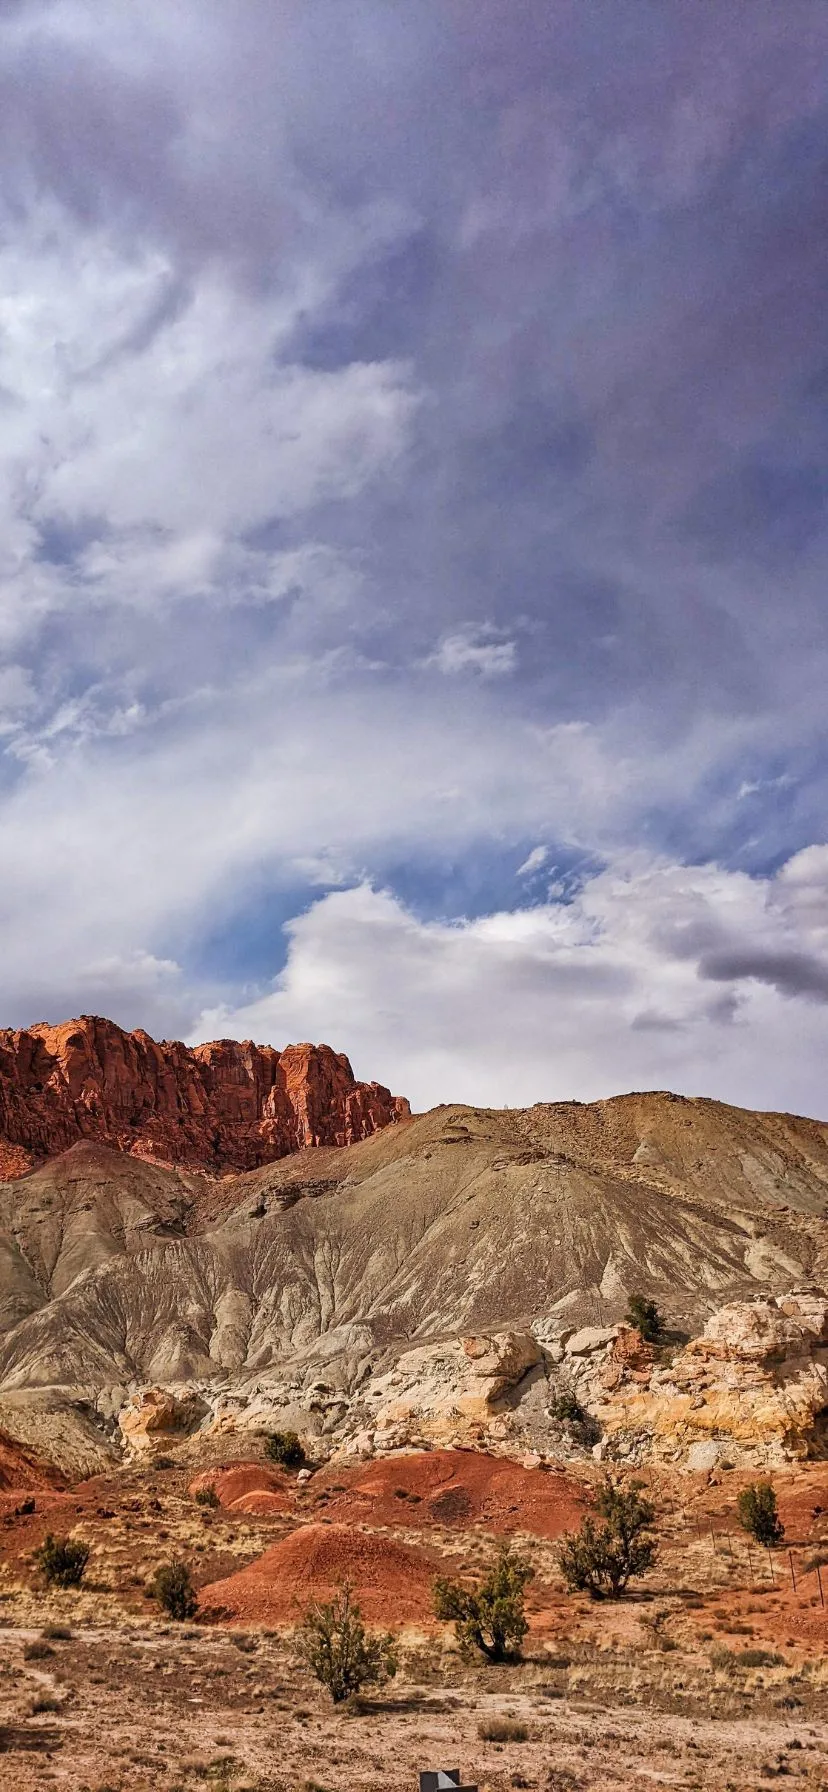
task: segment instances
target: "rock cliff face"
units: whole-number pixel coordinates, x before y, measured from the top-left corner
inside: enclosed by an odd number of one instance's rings
[[[11,1179],[82,1140],[96,1141],[138,1156],[218,1172],[251,1170],[307,1146],[346,1146],[411,1113],[407,1102],[376,1083],[357,1083],[347,1058],[326,1046],[298,1045],[279,1050],[224,1039],[190,1049],[180,1042],[156,1042],[143,1031],[127,1033],[108,1020],[85,1016],[54,1027],[42,1023],[22,1031],[0,1031],[0,1176]]]

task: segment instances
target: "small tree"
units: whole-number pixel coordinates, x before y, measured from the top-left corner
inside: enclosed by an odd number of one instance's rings
[[[761,1544],[769,1548],[780,1543],[786,1531],[778,1514],[776,1493],[770,1481],[757,1481],[747,1486],[738,1496],[738,1515],[741,1526]]]
[[[194,1497],[197,1504],[203,1507],[211,1509],[217,1509],[220,1505],[220,1500],[214,1486],[208,1485],[197,1490]]]
[[[433,1594],[435,1615],[440,1619],[454,1622],[456,1635],[463,1651],[477,1649],[491,1662],[498,1663],[518,1655],[528,1627],[524,1611],[525,1587],[534,1576],[533,1567],[512,1552],[510,1546],[503,1546],[491,1571],[476,1588],[468,1589],[461,1584],[441,1577],[435,1580]]]
[[[627,1323],[639,1330],[643,1339],[651,1343],[657,1342],[663,1337],[665,1328],[663,1318],[656,1303],[640,1294],[634,1294],[629,1297],[626,1319]]]
[[[351,1584],[346,1581],[335,1598],[329,1603],[315,1604],[307,1610],[299,1637],[300,1651],[314,1675],[328,1689],[335,1705],[356,1693],[366,1684],[383,1684],[396,1674],[398,1664],[394,1640],[390,1634],[370,1635],[364,1626],[359,1605],[353,1601]]]
[[[594,1599],[619,1598],[632,1578],[643,1573],[653,1564],[657,1551],[656,1541],[645,1534],[654,1522],[654,1507],[641,1494],[642,1483],[634,1482],[626,1489],[607,1476],[596,1497],[595,1510],[603,1522],[600,1526],[590,1514],[584,1518],[579,1533],[565,1536],[558,1550],[558,1562],[569,1590],[586,1592]]]
[[[548,1409],[549,1415],[555,1421],[577,1425],[581,1424],[589,1417],[573,1386],[562,1380],[551,1397]]]
[[[84,1543],[70,1538],[57,1539],[50,1531],[39,1549],[35,1553],[35,1560],[40,1566],[48,1584],[66,1588],[80,1586],[89,1559],[90,1547]]]
[[[189,1567],[181,1560],[162,1565],[156,1572],[154,1583],[154,1593],[158,1602],[169,1617],[180,1622],[195,1618],[198,1604]]]
[[[298,1434],[293,1431],[271,1433],[268,1437],[265,1446],[266,1456],[286,1469],[300,1469],[306,1464],[306,1455]]]

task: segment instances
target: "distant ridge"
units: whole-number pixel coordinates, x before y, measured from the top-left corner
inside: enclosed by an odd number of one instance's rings
[[[376,1082],[356,1082],[348,1057],[326,1045],[298,1044],[282,1049],[225,1039],[189,1048],[179,1041],[156,1042],[143,1029],[128,1033],[107,1019],[87,1015],[53,1026],[42,1022],[20,1031],[0,1030],[0,1178],[13,1179],[85,1139],[142,1157],[219,1174],[253,1169],[306,1147],[341,1146],[360,1141],[386,1125],[410,1116],[409,1103]]]

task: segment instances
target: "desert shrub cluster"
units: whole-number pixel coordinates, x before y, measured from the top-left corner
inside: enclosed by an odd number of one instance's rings
[[[153,1585],[154,1596],[167,1616],[178,1622],[186,1621],[195,1617],[198,1604],[189,1567],[182,1561],[173,1561],[161,1566],[157,1571]]]
[[[265,1452],[268,1458],[286,1469],[300,1469],[306,1464],[306,1453],[297,1432],[288,1430],[271,1433],[266,1439]]]
[[[83,1578],[91,1551],[88,1545],[79,1540],[70,1538],[56,1538],[50,1531],[39,1549],[35,1554],[35,1560],[42,1572],[48,1585],[66,1588],[79,1586]]]

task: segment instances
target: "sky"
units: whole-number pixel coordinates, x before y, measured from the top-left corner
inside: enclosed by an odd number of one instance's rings
[[[517,1105],[655,1087],[828,1117],[828,740],[828,303],[828,7],[812,0],[277,0],[0,0],[0,1026],[97,1013],[163,1037],[326,1041],[419,1108],[448,1100]]]

